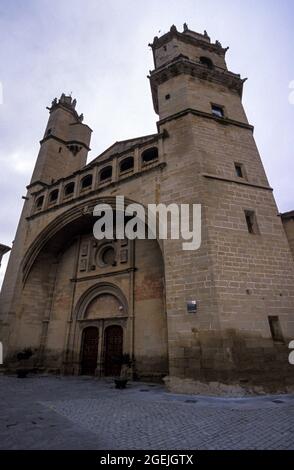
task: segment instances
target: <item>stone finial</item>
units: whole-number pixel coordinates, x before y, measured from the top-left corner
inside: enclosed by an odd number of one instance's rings
[[[209,37],[207,32],[208,31],[204,30],[204,37],[208,38]]]
[[[57,98],[56,97],[52,100],[51,105],[53,108],[56,104],[57,106]]]
[[[172,25],[170,29],[170,32],[177,32],[177,29],[175,25]]]
[[[82,114],[80,114],[78,118],[80,122],[83,122],[84,118],[83,112]]]
[[[222,47],[222,43],[221,45],[220,41],[216,40],[215,44],[217,45],[215,46]]]
[[[184,32],[188,31],[188,26],[186,22],[183,24],[183,30]]]
[[[60,98],[58,102],[59,103],[65,106],[70,108],[75,109],[77,102],[77,100],[72,98],[71,94],[69,95],[64,94],[66,93],[62,93]]]

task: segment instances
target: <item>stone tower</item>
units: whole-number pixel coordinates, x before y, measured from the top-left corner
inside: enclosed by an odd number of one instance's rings
[[[185,23],[183,33],[172,26],[169,32],[153,41],[154,70],[149,75],[154,108],[159,117],[157,133],[116,143],[86,165],[91,131],[75,111],[75,101],[64,95],[49,108],[50,115],[13,247],[1,295],[1,335],[7,367],[15,368],[15,355],[21,348],[31,346],[36,352],[35,367],[65,373],[94,373],[99,376],[110,375],[115,370],[110,353],[115,344],[134,359],[133,371],[139,377],[157,379],[164,376],[174,390],[197,389],[199,381],[261,385],[269,389],[285,388],[291,383],[293,374],[288,361],[288,342],[294,338],[294,265],[289,245],[253,136],[253,127],[249,124],[242,105],[243,78],[227,69],[225,58],[226,50],[218,41],[212,43],[207,33],[201,34],[191,31]],[[147,204],[201,204],[202,242],[198,251],[182,251],[182,240],[107,240],[99,243],[93,237],[93,207],[100,201],[114,205],[116,195],[124,195],[126,201]],[[91,349],[91,358],[85,355]]]
[[[39,229],[36,227],[32,228],[27,219],[35,211],[41,211],[46,205],[53,206],[60,200],[60,193],[55,190],[47,194],[47,199],[41,194],[56,181],[66,177],[85,166],[91,137],[91,129],[83,123],[83,115],[79,116],[75,109],[76,101],[63,93],[58,101],[56,97],[48,109],[50,114],[43,138],[40,142],[40,147],[30,184],[27,187],[27,193],[18,226],[3,284],[0,299],[0,315],[1,337],[5,346],[13,336],[18,334],[17,321],[14,329],[18,306],[22,302],[17,293],[22,291],[23,281],[22,264],[24,253]],[[4,354],[8,353],[8,347],[5,347]],[[33,291],[32,296],[37,294]]]
[[[87,125],[83,124],[83,115],[79,116],[75,109],[76,105],[76,100],[72,100],[71,96],[65,96],[63,93],[58,101],[56,98],[48,109],[50,114],[43,138],[40,142],[41,146],[32,177],[31,183],[35,184],[39,182],[47,184],[66,176],[82,168],[86,163],[91,135],[91,130]]]
[[[185,23],[183,33],[178,32],[174,25],[165,36],[153,38],[152,48],[155,68],[150,74],[150,79],[154,108],[159,115],[158,132],[166,131],[169,136],[165,143],[168,176],[161,188],[161,202],[196,203],[202,204],[202,246],[194,253],[183,253],[175,242],[167,243],[165,254],[166,276],[166,290],[168,310],[169,374],[173,377],[185,377],[197,380],[218,380],[222,381],[238,379],[247,382],[259,383],[291,381],[291,372],[288,363],[287,343],[294,335],[294,275],[291,255],[275,202],[253,137],[253,126],[249,124],[242,103],[243,78],[227,69],[225,58],[226,50],[217,40],[213,45],[207,33],[199,34],[189,30]],[[197,300],[198,312],[190,316],[185,309],[186,301]]]

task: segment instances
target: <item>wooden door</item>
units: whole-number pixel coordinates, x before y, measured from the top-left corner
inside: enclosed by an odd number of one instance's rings
[[[97,365],[98,343],[98,329],[95,327],[88,327],[83,330],[82,350],[81,373],[84,375],[94,375]]]
[[[105,376],[118,376],[120,373],[121,365],[118,360],[121,358],[123,350],[123,330],[121,326],[115,325],[105,328]]]

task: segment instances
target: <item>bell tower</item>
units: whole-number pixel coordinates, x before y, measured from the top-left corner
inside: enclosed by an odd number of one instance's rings
[[[79,115],[76,110],[76,100],[69,96],[62,94],[58,101],[56,97],[52,102],[51,107],[47,108],[50,114],[44,135],[40,143],[41,145],[32,177],[31,184],[39,182],[49,184],[54,180],[67,176],[80,169],[86,164],[87,154],[88,154],[91,135],[91,129],[87,125],[83,123],[83,114]]]
[[[175,239],[165,242],[165,268],[170,368],[170,377],[189,377],[193,380],[232,380],[239,378],[257,383],[279,379],[285,382],[289,369],[286,344],[294,335],[292,318],[294,305],[294,270],[288,243],[278,214],[278,210],[257,149],[253,134],[254,128],[248,121],[242,104],[243,80],[239,75],[228,70],[225,58],[228,48],[224,48],[219,41],[212,43],[206,31],[202,34],[191,31],[185,23],[182,33],[174,26],[161,37],[155,37],[151,45],[155,65],[149,76],[155,112],[159,115],[158,132],[165,132],[168,137],[164,142],[166,168],[160,186],[161,202],[167,204],[200,204],[202,241],[199,250],[185,253]],[[197,303],[197,312],[193,316],[186,308],[191,300]],[[270,366],[267,360],[267,355],[271,356]]]
[[[35,199],[34,194],[41,189],[49,186],[55,181],[71,175],[85,166],[91,137],[91,129],[83,121],[83,115],[78,115],[76,109],[76,100],[69,96],[62,94],[59,100],[55,98],[48,109],[50,114],[44,135],[40,143],[40,148],[31,180],[27,188],[27,193],[24,199],[24,203],[3,284],[0,299],[0,326],[6,352],[6,345],[10,332],[9,328],[13,323],[15,316],[15,305],[18,299],[15,293],[17,289],[22,289],[22,272],[21,265],[28,241],[36,229],[34,225],[28,220],[32,212]]]
[[[155,37],[151,46],[153,54],[155,69],[150,74],[150,79],[154,108],[160,119],[165,119],[189,109],[208,114],[212,113],[218,117],[227,117],[248,124],[241,101],[244,80],[239,75],[229,71],[226,64],[225,57],[228,48],[223,48],[219,41],[212,43],[206,31],[202,34],[191,31],[185,23],[184,30],[181,34],[173,25],[168,33],[159,38]]]

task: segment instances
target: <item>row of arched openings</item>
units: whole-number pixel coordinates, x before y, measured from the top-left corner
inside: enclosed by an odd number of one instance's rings
[[[158,151],[157,147],[153,147],[147,149],[143,151],[141,156],[143,165],[150,163],[158,159]],[[133,170],[134,166],[134,159],[132,156],[128,156],[120,161],[119,166],[119,172],[122,174]],[[111,180],[113,170],[111,165],[105,167],[100,171],[98,180],[102,183],[106,182]],[[80,182],[80,191],[86,191],[92,187],[93,179],[93,174],[88,174],[83,177]],[[69,182],[64,187],[63,192],[65,199],[73,195],[75,188],[75,182]],[[56,203],[59,193],[59,189],[55,189],[50,192],[48,200],[49,205]],[[39,210],[43,207],[44,197],[43,195],[36,199],[36,209]]]

